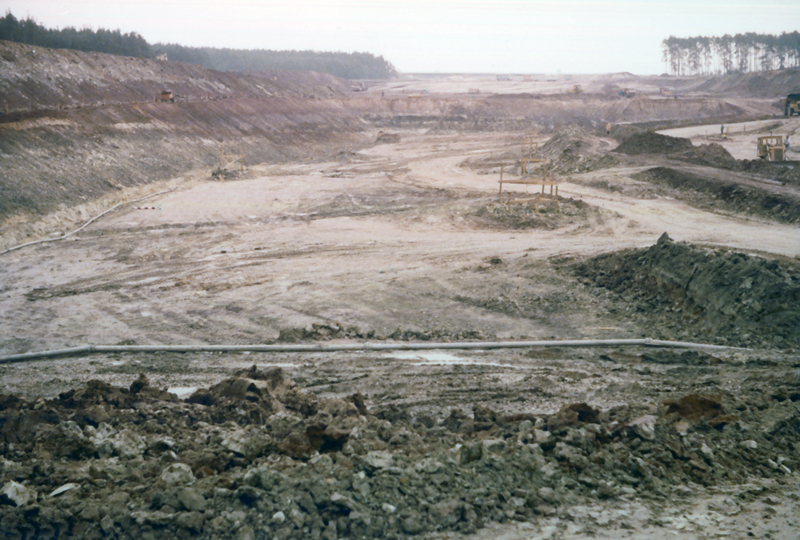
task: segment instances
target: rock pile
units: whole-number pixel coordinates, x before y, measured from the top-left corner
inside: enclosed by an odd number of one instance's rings
[[[732,182],[727,179],[689,171],[678,168],[658,166],[638,173],[631,174],[631,178],[666,188],[671,195],[684,200],[696,207],[710,210],[734,212],[759,216],[786,223],[800,223],[800,200],[790,192],[777,192],[764,189],[756,185]]]
[[[749,476],[784,477],[799,465],[795,450],[800,443],[799,382],[758,404],[739,402],[731,396],[689,394],[648,410],[624,406],[602,412],[585,403],[568,404],[554,415],[502,415],[483,405],[474,405],[471,411],[455,409],[439,420],[392,408],[372,413],[360,393],[345,399],[319,399],[301,389],[278,368],[261,371],[253,367],[180,401],[173,395],[154,388],[141,376],[126,390],[95,381],[50,400],[0,395],[0,527],[4,538],[191,538],[280,539],[396,538],[436,531],[471,532],[491,521],[535,520],[586,498],[665,497],[676,486],[740,482]],[[770,425],[753,428],[763,410],[773,419]]]
[[[800,342],[800,266],[784,260],[768,260],[739,253],[704,249],[683,243],[674,243],[665,232],[654,246],[641,250],[629,250],[602,255],[574,267],[578,276],[621,295],[627,303],[634,305],[636,310],[660,317],[663,324],[655,324],[653,330],[666,339],[692,338],[708,342],[718,342],[741,346],[797,347]]]

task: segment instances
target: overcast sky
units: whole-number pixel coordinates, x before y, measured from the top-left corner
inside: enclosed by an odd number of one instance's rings
[[[163,42],[222,48],[367,52],[382,56],[402,72],[543,73],[602,73],[629,71],[638,74],[653,74],[665,72],[660,42],[667,37],[713,36],[749,32],[778,34],[800,30],[800,0],[593,0],[569,1],[515,0],[127,0],[0,0],[3,15],[9,10],[18,18],[32,17],[42,25],[54,28],[85,27],[137,32],[151,43]]]

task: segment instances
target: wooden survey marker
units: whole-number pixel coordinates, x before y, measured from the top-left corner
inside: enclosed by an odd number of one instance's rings
[[[500,171],[499,190],[499,195],[502,196],[503,184],[534,185],[541,185],[542,189],[541,193],[532,198],[510,200],[509,202],[515,202],[519,203],[528,202],[551,202],[558,206],[558,181],[552,178],[547,179],[546,159],[521,158],[520,162],[521,168],[521,176],[517,178],[504,179],[503,176],[504,171],[502,166]],[[534,164],[541,164],[542,176],[539,178],[530,177],[529,167]],[[550,188],[549,195],[545,192],[548,185]]]

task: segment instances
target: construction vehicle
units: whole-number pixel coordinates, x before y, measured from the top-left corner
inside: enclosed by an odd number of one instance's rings
[[[758,138],[757,149],[757,154],[759,159],[770,161],[783,161],[785,158],[785,148],[783,136],[779,135],[772,135],[768,136],[763,136]]]
[[[791,116],[795,114],[800,115],[800,94],[789,94],[786,99],[785,104],[785,116]]]
[[[158,101],[163,102],[175,102],[175,97],[172,91],[167,90],[163,90],[160,95]]]
[[[632,90],[627,88],[626,89],[620,90],[618,94],[622,97],[631,98],[635,97],[636,93]]]

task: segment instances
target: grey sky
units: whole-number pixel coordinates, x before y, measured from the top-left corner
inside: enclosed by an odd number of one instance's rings
[[[45,26],[63,28],[69,26],[114,29],[141,34],[149,43],[168,42],[185,45],[256,49],[367,52],[383,56],[402,72],[568,73],[604,73],[622,71],[647,74],[664,72],[660,42],[670,36],[722,35],[749,32],[778,34],[800,29],[800,0],[610,0],[554,1],[532,0],[175,0],[114,1],[102,0],[0,0],[3,15],[8,9],[18,18],[32,17]]]

